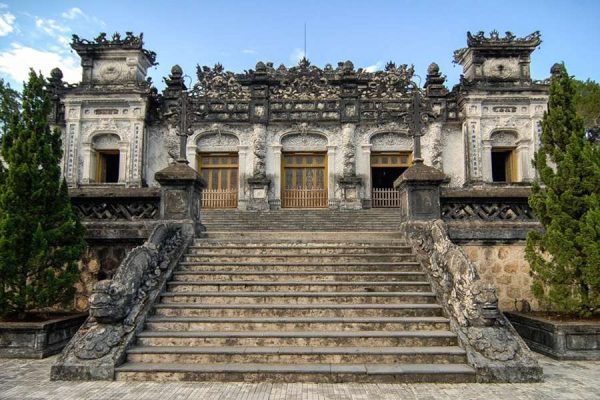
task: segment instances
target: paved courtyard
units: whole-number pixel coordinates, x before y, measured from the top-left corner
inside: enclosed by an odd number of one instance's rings
[[[300,384],[195,383],[170,383],[84,382],[53,382],[49,380],[49,370],[56,357],[40,360],[26,360],[0,359],[0,400],[44,400],[49,399],[72,400],[92,399],[103,400],[139,399],[182,400],[186,399],[213,400],[278,400],[282,399],[303,400],[370,400],[397,399],[406,400],[417,399],[421,400],[444,399],[456,400],[469,399],[537,400],[572,399],[600,399],[600,362],[559,362],[543,356],[539,356],[545,372],[545,382],[534,384]]]

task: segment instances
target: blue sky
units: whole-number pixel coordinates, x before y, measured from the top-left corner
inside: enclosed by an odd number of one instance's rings
[[[580,79],[600,80],[600,0],[495,1],[369,0],[224,1],[156,1],[124,1],[0,0],[0,76],[18,88],[31,66],[45,74],[58,65],[71,83],[80,80],[79,59],[68,46],[72,34],[91,39],[101,32],[144,32],[145,47],[157,52],[159,65],[150,71],[156,85],[163,88],[162,77],[167,76],[172,64],[180,64],[186,73],[195,77],[195,64],[210,65],[220,61],[226,69],[238,72],[251,68],[260,60],[293,65],[303,53],[304,22],[307,24],[307,54],[312,63],[319,66],[349,59],[358,67],[381,69],[387,61],[414,64],[417,74],[424,78],[428,64],[436,61],[448,78],[449,87],[457,83],[462,68],[452,64],[453,50],[466,46],[466,32],[498,30],[501,34],[508,30],[521,37],[539,29],[543,42],[532,56],[532,75],[534,79],[548,78],[550,66],[557,61],[564,61],[570,73]]]

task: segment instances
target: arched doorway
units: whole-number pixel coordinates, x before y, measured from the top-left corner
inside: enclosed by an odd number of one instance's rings
[[[282,140],[282,152],[281,175],[282,179],[281,202],[282,208],[326,208],[328,204],[328,180],[327,157],[327,138],[317,134],[304,133],[285,136]]]
[[[121,161],[121,154],[119,148],[119,143],[120,139],[118,135],[108,133],[94,136],[92,140],[92,147],[93,153],[92,157],[93,163],[93,172],[92,170],[93,181],[97,183],[119,183],[120,179]]]
[[[370,140],[371,147],[370,162],[371,202],[371,207],[376,208],[395,208],[400,207],[400,198],[399,193],[394,187],[394,182],[412,163],[412,141],[408,135],[397,132],[382,132],[372,136]]]
[[[202,193],[202,208],[214,209],[237,208],[238,204],[239,180],[239,159],[237,148],[239,141],[236,136],[228,134],[215,133],[201,136],[197,141],[197,172],[207,181],[207,186]]]

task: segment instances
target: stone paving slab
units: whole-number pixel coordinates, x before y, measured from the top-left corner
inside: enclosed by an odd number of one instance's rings
[[[165,400],[331,400],[468,400],[472,399],[533,400],[600,400],[600,361],[557,361],[538,355],[545,372],[545,382],[531,384],[337,384],[233,383],[184,383],[120,382],[54,382],[49,380],[50,366],[56,361],[56,356],[41,360],[0,359],[0,400],[7,400],[148,400],[156,399]]]

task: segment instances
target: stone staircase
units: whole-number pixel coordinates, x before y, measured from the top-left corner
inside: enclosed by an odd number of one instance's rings
[[[303,209],[286,209],[263,212],[247,212],[236,210],[202,210],[202,222],[206,227],[208,232],[223,231],[327,231],[335,232],[344,231],[396,231],[402,220],[399,209],[380,209],[355,210]]]
[[[395,232],[381,230],[382,224],[372,224],[369,231],[352,220],[359,212],[348,212],[343,219],[326,210],[331,217],[324,225],[340,223],[345,229],[333,231],[291,231],[296,215],[274,221],[276,231],[254,231],[240,227],[256,224],[248,214],[259,220],[269,213],[236,213],[220,232],[209,231],[208,239],[197,239],[189,249],[138,338],[136,345],[128,350],[126,363],[117,368],[116,378],[122,380],[151,380],[289,382],[475,382],[475,371],[467,364],[465,352],[460,348],[427,279],[409,245]],[[302,225],[317,224],[311,218],[318,212],[309,212]],[[214,212],[209,224],[217,220],[221,213]]]

